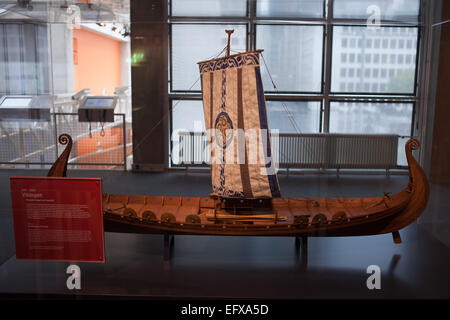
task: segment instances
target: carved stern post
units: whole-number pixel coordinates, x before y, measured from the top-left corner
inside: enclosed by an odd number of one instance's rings
[[[59,143],[64,144],[62,145],[67,145],[65,149],[54,163],[50,169],[47,175],[49,177],[66,177],[67,169],[67,165],[72,147],[73,142],[71,136],[68,134],[61,134],[58,139]]]

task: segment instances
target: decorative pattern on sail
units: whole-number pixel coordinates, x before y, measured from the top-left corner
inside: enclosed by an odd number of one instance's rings
[[[264,198],[281,197],[278,180],[271,156],[271,144],[268,126],[267,111],[260,71],[260,51],[253,51],[199,63],[201,78],[205,121],[211,155],[211,171],[213,192],[223,197]]]

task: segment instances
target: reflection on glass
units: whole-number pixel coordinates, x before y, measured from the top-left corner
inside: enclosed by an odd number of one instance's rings
[[[26,106],[25,96],[33,96],[32,104],[50,108],[55,116],[51,118],[51,122],[27,122],[17,123],[8,121],[8,126],[4,130],[9,139],[0,139],[0,157],[3,162],[29,163],[43,168],[54,161],[56,156],[64,150],[55,139],[63,132],[71,135],[77,148],[73,148],[71,154],[71,163],[95,163],[97,168],[124,168],[116,165],[125,162],[124,155],[130,156],[133,149],[131,143],[131,95],[130,84],[131,78],[129,38],[126,33],[129,13],[129,0],[99,4],[69,1],[67,5],[61,5],[61,1],[8,1],[0,6],[7,9],[0,13],[0,95],[12,95],[21,96],[21,105]],[[125,114],[125,119],[121,116],[116,115],[113,122],[105,124],[79,122],[77,112],[83,97],[89,90],[92,95],[116,95],[118,102],[114,112]],[[35,95],[42,97],[51,96],[51,99],[36,99]],[[69,13],[80,12],[79,19]],[[21,134],[26,125],[27,133]],[[79,168],[85,168],[85,165],[75,165]],[[14,167],[22,167],[14,163]]]
[[[379,0],[334,0],[333,5],[334,10],[333,14],[335,18],[344,18],[367,19],[375,14],[379,12],[381,20],[390,20],[408,22],[417,22],[418,20],[420,0],[397,0],[393,1]]]
[[[324,11],[324,0],[259,0],[256,2],[257,6],[257,17],[304,17],[319,18],[323,17]]]
[[[356,92],[379,93],[408,94],[414,93],[417,39],[418,35],[417,28],[407,27],[383,27],[379,29],[371,29],[364,27],[357,27],[337,26],[333,28],[332,73],[331,92]],[[343,39],[354,40],[359,43],[358,48],[349,48],[342,46]],[[410,47],[402,45],[401,49],[396,46],[400,40],[404,43],[410,43]],[[356,55],[356,59],[347,59],[347,55]]]
[[[320,109],[321,103],[318,101],[294,101],[296,102],[267,101],[267,106],[269,126],[272,131],[274,129],[279,130],[279,133],[318,133],[320,130]]]
[[[38,94],[50,94],[50,88],[49,61],[47,35],[47,26],[38,23],[12,22],[4,23],[0,21],[0,95],[5,94],[19,95]]]
[[[112,98],[87,98],[85,104],[84,102],[84,107],[102,108],[111,107],[114,101],[114,99]]]
[[[1,103],[0,106],[2,108],[28,108],[30,103],[32,99],[30,98],[6,97]]]
[[[257,35],[256,44],[258,49],[264,49],[263,54],[273,80],[278,89],[274,89],[263,61],[261,68],[265,91],[272,92],[276,91],[287,92],[297,91],[306,92],[321,92],[323,36],[323,26],[287,25],[257,25]]]
[[[246,25],[232,25],[180,24],[174,24],[172,27],[172,86],[171,90],[201,90],[198,62],[214,58],[218,56],[227,44],[227,35],[224,30],[231,29],[235,30],[231,38],[231,54],[236,53],[236,51],[245,51],[246,45]]]
[[[118,1],[114,0],[79,1],[45,0],[30,0],[12,1],[0,0],[0,15],[11,13],[14,19],[25,19],[50,23],[67,24],[72,24],[74,20],[84,23],[94,23],[106,21],[119,21],[124,22],[125,19],[129,20],[130,0],[122,0]]]
[[[247,11],[247,5],[246,1],[240,0],[225,0],[227,1],[219,0],[172,0],[171,3],[172,16],[210,16],[214,17],[227,16],[245,16]]]
[[[411,134],[413,103],[369,103],[347,102],[330,102],[330,133],[337,133],[374,134],[396,134],[402,136],[410,136]],[[406,161],[404,149],[404,144],[399,138],[398,161],[398,165],[406,165]]]

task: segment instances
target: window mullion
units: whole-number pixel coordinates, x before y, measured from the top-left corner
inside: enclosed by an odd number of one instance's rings
[[[332,23],[333,1],[329,0],[327,2],[326,30],[324,34],[325,40],[324,39],[325,45],[324,43],[325,57],[324,74],[323,95],[324,93],[323,108],[322,112],[323,118],[322,129],[325,133],[329,132],[330,105],[330,98],[331,78],[332,44]]]
[[[248,15],[249,16],[248,29],[247,50],[255,50],[256,30],[255,20],[256,14],[256,1],[258,0],[248,0],[248,10],[249,8]]]

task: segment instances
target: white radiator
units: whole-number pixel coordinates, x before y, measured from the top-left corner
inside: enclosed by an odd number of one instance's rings
[[[178,145],[172,148],[172,161],[175,165],[186,166],[204,166],[210,163],[210,156],[209,151],[207,147],[207,141],[206,132],[179,132]]]
[[[352,168],[383,169],[390,169],[397,168],[398,144],[399,136],[388,134],[331,134],[320,133],[316,134],[281,134],[272,136],[272,154],[279,168],[331,168],[335,169]],[[206,133],[180,132],[178,143],[178,159],[173,156],[174,165],[187,166],[205,166],[209,161]]]
[[[273,154],[279,157],[278,162],[280,168],[357,168],[390,169],[397,167],[398,140],[398,135],[381,135],[375,134],[371,135],[359,134],[280,134],[278,139],[275,135],[272,140],[272,149],[280,151]]]

